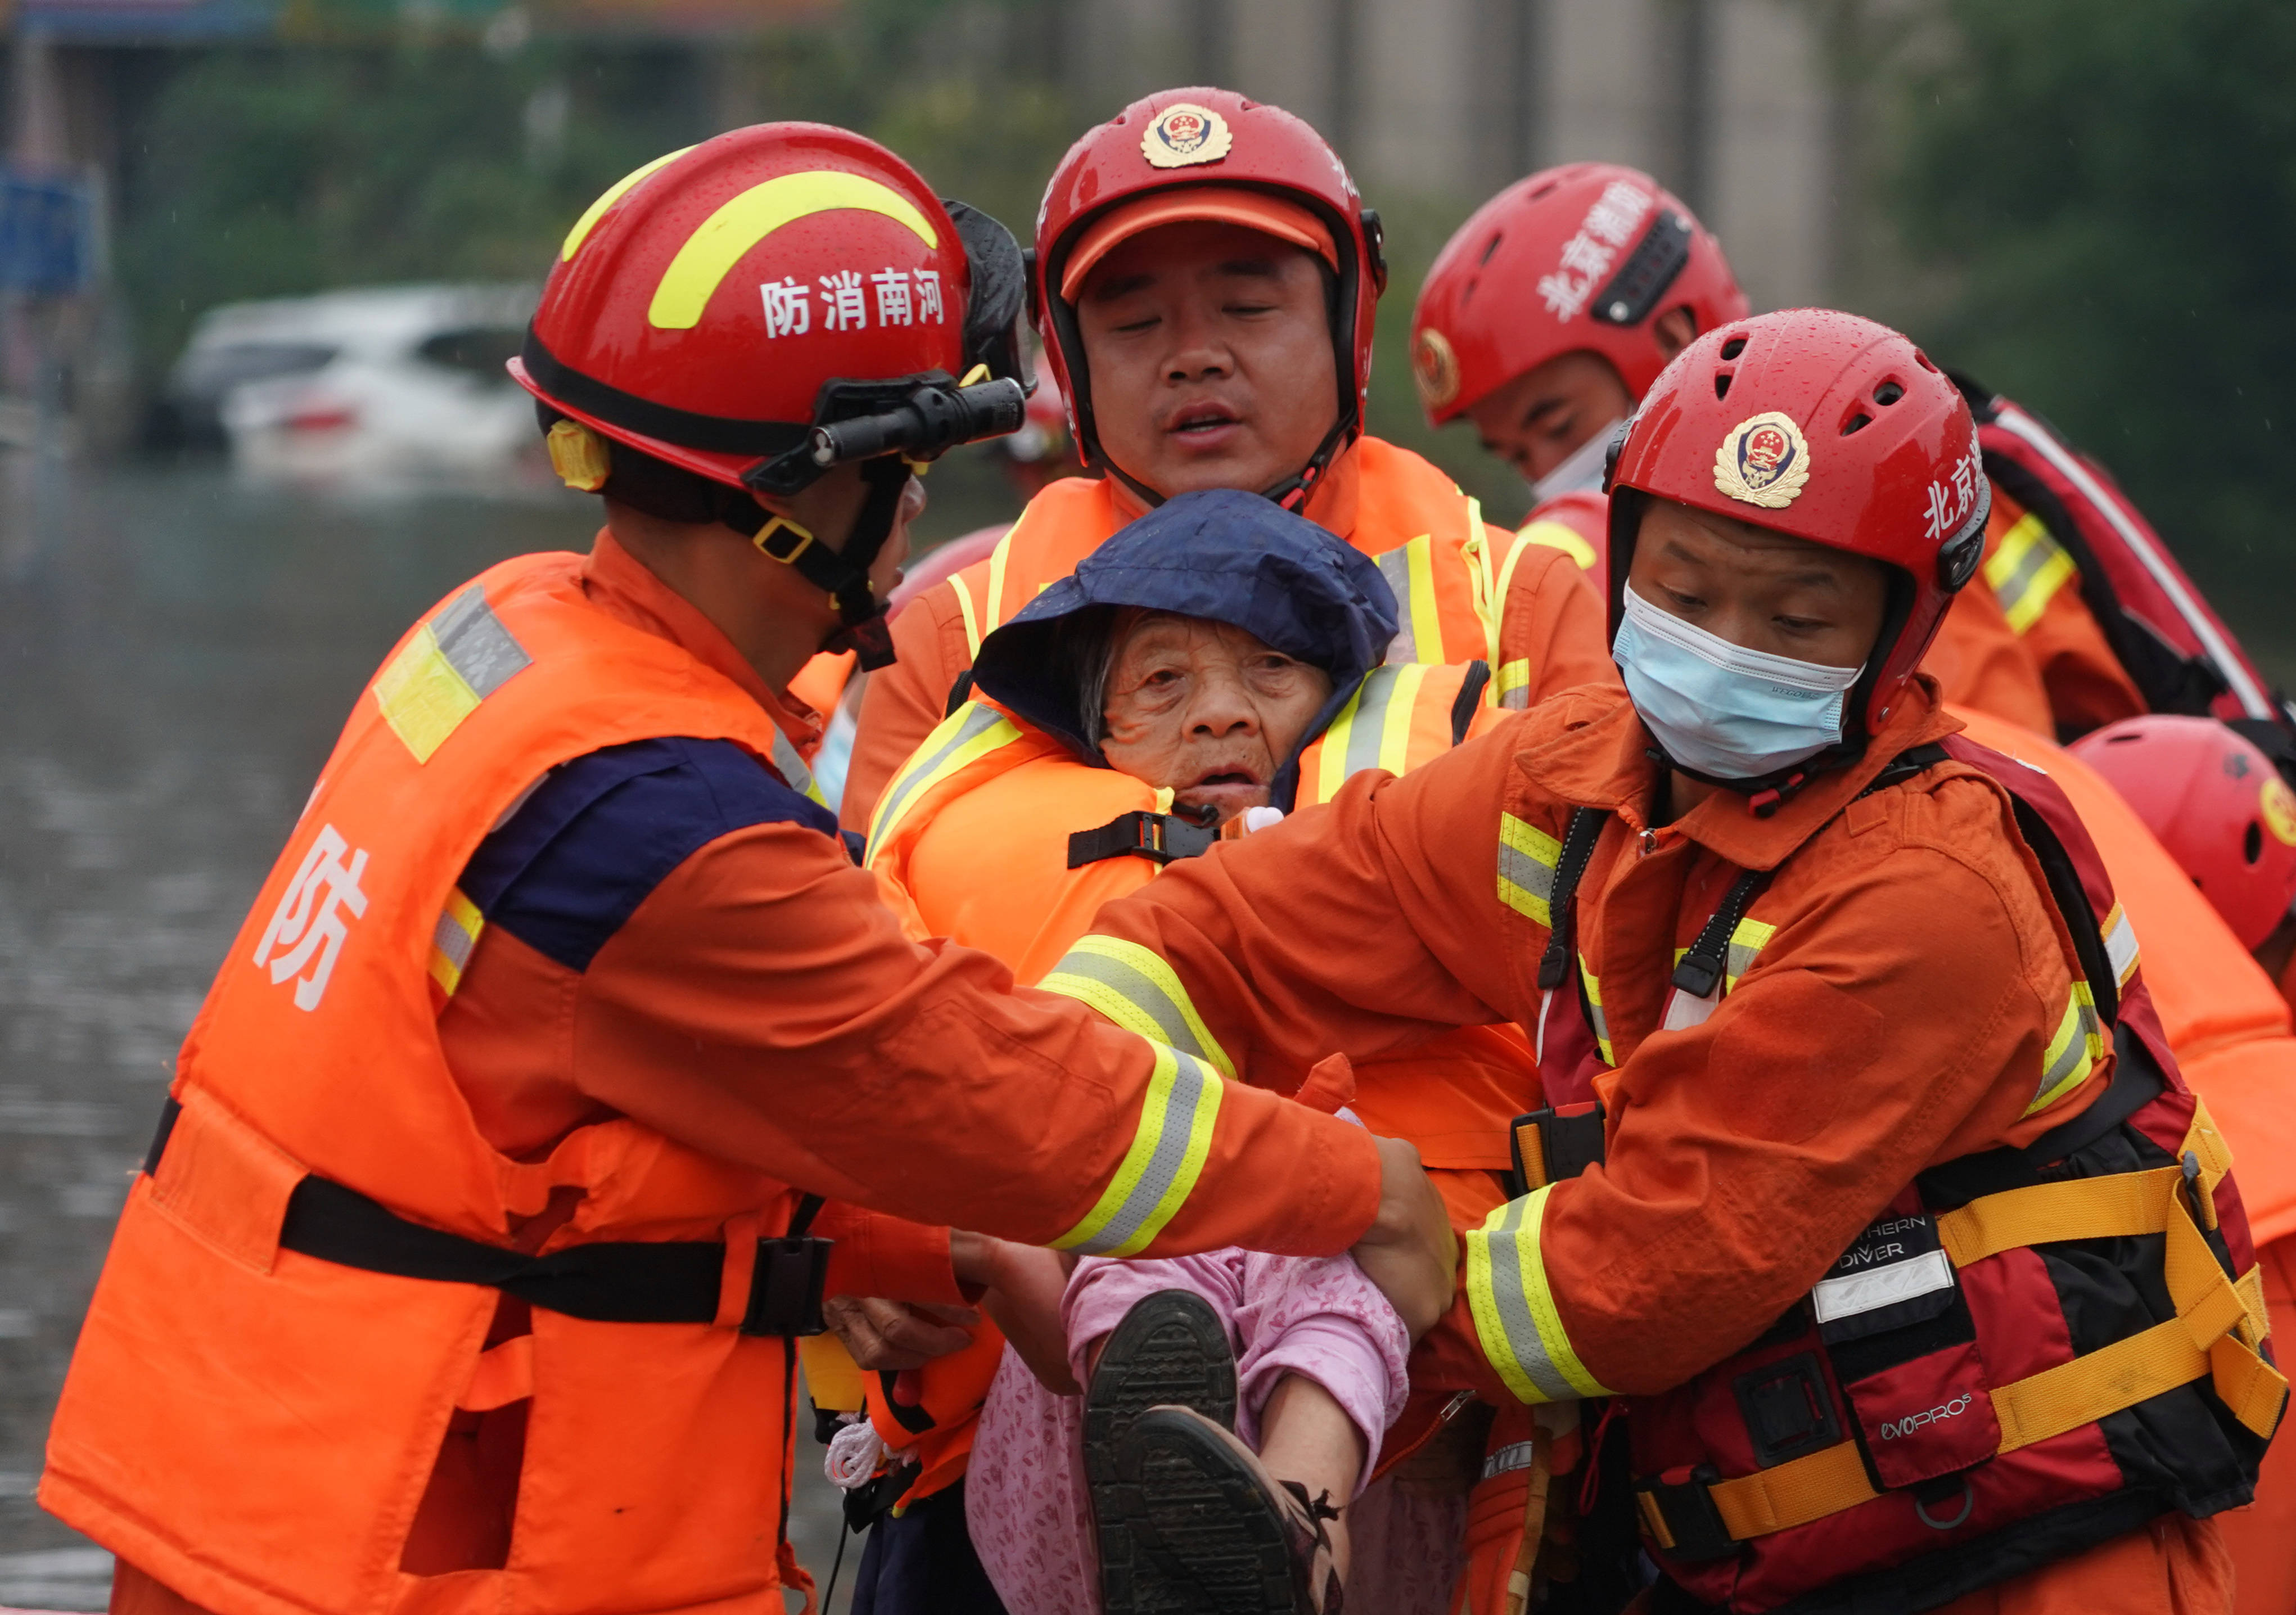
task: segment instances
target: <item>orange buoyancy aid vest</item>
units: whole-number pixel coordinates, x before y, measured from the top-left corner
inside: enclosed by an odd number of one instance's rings
[[[1207,849],[1213,835],[1169,815],[1173,792],[1078,759],[1065,744],[977,696],[951,714],[887,785],[873,823],[866,860],[890,902],[920,937],[937,935],[997,955],[1027,983],[1066,971],[1083,994],[1097,964],[1071,952],[1103,905],[1147,885],[1165,862]],[[1526,1040],[1513,1025],[1461,1028],[1403,1053],[1357,1063],[1350,1107],[1374,1133],[1412,1140],[1431,1169],[1482,1176],[1489,1193],[1469,1200],[1472,1226],[1497,1198],[1488,1175],[1507,1168],[1510,1120],[1533,1101],[1538,1083]],[[1322,801],[1338,786],[1328,767],[1405,769],[1423,764],[1506,715],[1482,703],[1489,670],[1479,660],[1451,666],[1402,664],[1377,668],[1301,757],[1298,806]],[[870,1417],[888,1447],[914,1457],[921,1472],[902,1491],[903,1508],[959,1479],[997,1357],[975,1346],[906,1376],[872,1375],[866,1390]],[[1091,840],[1115,824],[1123,835]]]
[[[1353,449],[1358,471],[1356,521],[1345,537],[1353,547],[1376,560],[1397,600],[1399,629],[1387,653],[1387,661],[1450,664],[1481,659],[1495,670],[1484,697],[1493,706],[1525,706],[1532,679],[1528,660],[1502,658],[1504,607],[1520,560],[1545,540],[1487,527],[1479,504],[1438,468],[1410,451],[1366,436]],[[1102,480],[1064,479],[1040,489],[989,557],[949,578],[964,625],[969,654],[1050,583],[1068,575],[1126,521],[1110,485]]]
[[[2201,1097],[2241,1165],[2241,1193],[2251,1235],[2259,1249],[2296,1233],[2296,1045],[2286,1000],[2149,828],[2112,787],[2079,758],[1994,717],[1956,708],[1971,740],[2044,772],[2073,804],[2096,848],[2135,937],[2143,943],[2147,994],[2187,1085]]]
[[[2135,936],[2078,814],[2048,777],[1957,735],[1898,758],[1876,787],[1941,765],[1990,781],[2006,798],[2060,918],[2073,988],[2036,1079],[2030,1115],[2079,1086],[2113,1052],[2111,1086],[2079,1114],[2021,1149],[2001,1147],[1939,1163],[1906,1185],[1812,1291],[1758,1339],[1669,1392],[1625,1398],[1644,1540],[1682,1597],[1742,1615],[1926,1610],[2137,1529],[2170,1511],[2202,1517],[2249,1502],[2262,1454],[2286,1406],[2287,1384],[2266,1356],[2261,1276],[2224,1139],[2181,1078],[2139,973]],[[1527,1200],[1510,1204],[1467,1242],[1468,1288],[1482,1334],[1514,1354],[1513,1379],[1536,1400],[1559,1374],[1579,1394],[1601,1394],[1538,1322],[1539,1283],[1517,1259],[1544,1188],[1603,1157],[1586,1112],[1544,1114],[1526,1133]],[[1599,980],[1571,959],[1576,883],[1607,814],[1581,808],[1542,862],[1554,872],[1541,1045],[1552,1097],[1603,1092],[1611,1054]],[[1767,873],[1743,873],[1678,964],[1664,1024],[1695,1024],[1753,967],[1774,929],[1759,919]]]
[[[488,828],[547,770],[601,748],[661,735],[730,740],[765,760],[788,743],[757,702],[680,647],[617,621],[586,601],[579,555],[541,553],[496,566],[414,627],[363,695],[187,1037],[173,1087],[173,1121],[131,1192],[83,1328],[50,1435],[41,1504],[184,1597],[220,1615],[519,1610],[780,1611],[783,1578],[803,1579],[783,1545],[793,1342],[755,1333],[750,1277],[775,1269],[763,1240],[788,1228],[798,1195],[782,1182],[687,1148],[625,1118],[578,1127],[540,1160],[509,1160],[486,1144],[442,1052],[435,1016],[482,923],[456,881]],[[532,1294],[531,1332],[484,1349],[502,1295],[487,1282],[444,1282],[306,1255],[291,1225],[315,1207],[365,1196],[403,1242],[474,1242],[512,1260],[521,1226],[579,1197],[535,1254],[539,1273],[584,1268],[586,1246],[655,1274],[675,1258],[705,1294],[689,1322],[594,1322],[598,1307]],[[423,1578],[401,1570],[402,1548],[455,1412],[529,1405],[507,1567]]]

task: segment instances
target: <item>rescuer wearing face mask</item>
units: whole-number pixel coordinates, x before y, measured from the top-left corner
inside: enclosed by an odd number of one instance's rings
[[[1664,364],[1689,340],[1747,309],[1718,241],[1648,175],[1615,165],[1581,162],[1534,174],[1491,199],[1459,228],[1431,266],[1414,309],[1414,373],[1431,423],[1472,420],[1486,449],[1510,461],[1532,485],[1539,504],[1522,529],[1595,564],[1601,545],[1600,481],[1605,446]],[[2235,722],[2276,757],[2296,762],[2296,721],[2137,509],[2101,471],[2028,411],[1964,378],[1956,378],[1976,414],[1992,506],[1979,586],[1963,592],[1948,615],[1927,664],[1950,702],[1994,713],[2054,740],[2143,712],[2210,712]]]
[[[603,496],[606,525],[589,553],[519,556],[460,587],[394,648],[360,701],[189,1035],[160,1128],[123,1213],[52,1427],[40,1502],[119,1556],[113,1608],[143,1615],[278,1615],[279,1611],[763,1611],[810,1585],[785,1543],[796,1348],[840,1292],[960,1304],[1002,1280],[1001,1242],[1178,1252],[1237,1244],[1325,1255],[1349,1246],[1422,1330],[1449,1297],[1454,1237],[1409,1149],[1219,1077],[1053,994],[1021,993],[990,956],[906,941],[794,758],[817,724],[785,685],[825,644],[882,660],[879,604],[898,575],[917,459],[1019,422],[1019,251],[993,220],[939,199],[891,152],[843,129],[783,123],[734,131],[646,166],[605,193],[567,236],[512,376],[535,395],[560,475]]]
[[[1599,605],[1555,553],[1484,524],[1478,505],[1424,459],[1362,432],[1376,302],[1387,279],[1379,225],[1327,143],[1294,115],[1225,90],[1191,87],[1151,94],[1085,135],[1050,180],[1037,232],[1037,304],[1049,367],[1063,387],[1078,455],[1098,480],[1063,479],[1037,495],[992,556],[925,594],[894,626],[900,663],[866,690],[841,812],[847,826],[863,830],[886,782],[943,717],[982,640],[1125,523],[1173,495],[1213,488],[1261,494],[1325,528],[1378,561],[1399,602],[1402,627],[1386,656],[1394,663],[1491,664],[1488,704],[1514,708],[1610,672],[1601,654]]]
[[[1974,422],[1960,393],[1904,338],[1847,314],[1799,311],[1722,324],[1677,357],[1629,422],[1611,486],[1611,623],[1627,693],[1581,693],[1551,702],[1403,778],[1351,783],[1326,810],[1177,869],[1103,913],[1090,946],[1144,946],[1173,968],[1169,996],[1242,1072],[1330,1051],[1365,1057],[1446,1027],[1507,1018],[1538,1028],[1547,1110],[1517,1124],[1521,1194],[1467,1238],[1465,1308],[1506,1390],[1570,1425],[1607,1398],[1627,1428],[1630,1498],[1590,1481],[1596,1508],[1629,1507],[1660,1578],[1649,1609],[2177,1611],[2228,1608],[2230,1572],[2210,1516],[2247,1501],[2287,1387],[2260,1352],[2267,1326],[2250,1236],[2219,1135],[2181,1081],[2151,1009],[2126,922],[2079,821],[2046,776],[1964,740],[1917,666],[1949,602],[1977,567],[1988,514]],[[1331,950],[1313,918],[1337,911],[1370,922],[1365,947]]]

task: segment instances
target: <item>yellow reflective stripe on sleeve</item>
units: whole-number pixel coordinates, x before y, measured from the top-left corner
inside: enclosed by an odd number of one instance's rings
[[[864,863],[873,862],[878,849],[908,809],[931,786],[990,751],[1021,739],[1018,728],[991,708],[978,702],[967,702],[934,729],[889,783],[870,822],[868,850]]]
[[[776,727],[771,750],[771,761],[791,788],[818,805],[829,806],[811,772],[788,737]]]
[[[486,922],[481,914],[459,888],[451,889],[434,931],[427,971],[449,996],[458,990],[460,980]]]
[[[2122,906],[2117,900],[2101,929],[2107,955],[2120,985],[2125,988],[2136,969],[2140,959],[2137,939]]]
[[[968,660],[977,660],[982,636],[971,594],[960,575],[947,579],[947,585],[957,598],[964,634],[966,638]]]
[[[1598,558],[1592,545],[1574,529],[1566,524],[1550,520],[1530,521],[1521,530],[1520,537],[1527,542],[1558,550],[1569,555],[1581,570],[1593,570]]]
[[[1581,954],[1577,958],[1586,994],[1589,1023],[1596,1039],[1599,1055],[1605,1065],[1616,1066],[1616,1062],[1606,1018],[1603,1007],[1599,981]]]
[[[2038,516],[2028,513],[2006,531],[1994,554],[1983,563],[1984,577],[2013,630],[2021,635],[2030,630],[2059,589],[2078,573],[2072,556],[2050,536]]]
[[[1544,927],[1552,928],[1550,899],[1561,850],[1561,841],[1511,814],[1503,814],[1497,859],[1497,896],[1502,902]]]
[[[1146,947],[1113,938],[1091,933],[1080,939],[1038,984],[1039,988],[1077,998],[1130,1031],[1210,1063],[1225,1078],[1236,1076],[1234,1064],[1201,1020],[1177,973],[1166,961]]]
[[[420,763],[425,762],[486,698],[531,662],[531,659],[488,607],[481,586],[474,583],[414,633],[377,677],[373,688],[383,717]]]
[[[2044,1056],[2044,1068],[2036,1097],[2024,1112],[2028,1116],[2041,1111],[2071,1091],[2089,1075],[2095,1060],[2103,1054],[2103,1040],[2091,992],[2086,982],[2077,980],[2072,984],[2066,1010]]]
[[[1479,1340],[1486,1356],[1510,1390],[1525,1403],[1554,1402],[1611,1394],[1581,1364],[1559,1318],[1541,1256],[1541,1226],[1546,1198],[1560,1185],[1548,1185],[1495,1209],[1480,1228],[1465,1234],[1466,1289]]]
[[[1775,926],[1750,919],[1742,919],[1734,929],[1726,949],[1724,991],[1734,989],[1739,980],[1752,965],[1759,951],[1775,933]]]
[[[1053,1243],[1055,1247],[1093,1255],[1129,1256],[1144,1249],[1171,1219],[1193,1189],[1209,1152],[1223,1089],[1221,1078],[1205,1062],[1152,1039],[1154,1064],[1135,1136],[1116,1174],[1087,1215]]]

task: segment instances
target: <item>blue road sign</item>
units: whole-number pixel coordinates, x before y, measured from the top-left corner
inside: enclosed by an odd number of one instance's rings
[[[94,276],[93,197],[88,184],[78,179],[0,170],[0,289],[40,294],[65,294],[83,290]]]

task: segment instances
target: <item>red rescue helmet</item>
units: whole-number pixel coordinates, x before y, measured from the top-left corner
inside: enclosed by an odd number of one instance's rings
[[[1567,352],[1591,351],[1611,363],[1632,398],[1642,398],[1666,364],[1652,329],[1663,313],[1687,307],[1701,334],[1748,314],[1749,307],[1717,242],[1683,203],[1644,172],[1613,164],[1582,161],[1545,170],[1516,183],[1484,204],[1451,237],[1428,273],[1414,310],[1411,352],[1414,381],[1430,422],[1444,425],[1509,381]]]
[[[2261,750],[2217,720],[2202,717],[2152,715],[2123,720],[2083,736],[2069,749],[2107,780],[2138,814],[2238,937],[2243,947],[2252,951],[2271,936],[2296,902],[2296,796]]]
[[[604,439],[728,488],[714,512],[832,595],[849,629],[878,618],[865,572],[890,530],[912,462],[1021,424],[1027,378],[1018,349],[1026,279],[1017,246],[1000,225],[961,203],[943,203],[908,165],[866,137],[824,125],[784,122],[737,129],[650,162],[609,188],[571,227],[510,373],[550,410]],[[872,496],[840,553],[765,512],[748,493],[792,494],[839,463],[862,462]],[[553,455],[570,484],[599,488],[611,474],[611,453],[571,427],[575,447]]]
[[[1952,597],[1967,581],[1980,557],[1990,497],[1972,415],[1959,390],[1910,340],[1874,322],[1835,310],[1794,309],[1731,322],[1699,338],[1660,373],[1629,422],[1611,472],[1608,533],[1610,626],[1615,638],[1641,518],[1650,497],[1663,498],[1883,562],[1891,574],[1887,610],[1879,639],[1844,707],[1842,744],[1797,768],[1804,775],[1859,757],[1928,649]]]
[[[1103,464],[1152,506],[1162,497],[1105,461],[1095,427],[1090,381],[1075,316],[1071,259],[1105,252],[1128,234],[1189,217],[1222,217],[1293,242],[1325,258],[1337,278],[1332,319],[1339,395],[1335,426],[1305,467],[1266,494],[1297,509],[1338,452],[1360,433],[1370,368],[1375,305],[1387,279],[1378,216],[1365,208],[1337,153],[1307,122],[1283,110],[1219,88],[1193,87],[1163,91],[1137,101],[1074,143],[1048,184],[1036,227],[1036,289],[1049,368],[1066,398],[1074,437],[1085,465]],[[1169,207],[1133,208],[1159,193],[1173,199]],[[1095,228],[1105,219],[1116,224],[1114,234]]]

